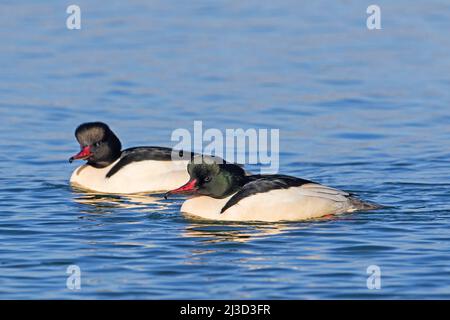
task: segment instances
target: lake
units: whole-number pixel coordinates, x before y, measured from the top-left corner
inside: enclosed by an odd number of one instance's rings
[[[450,36],[449,3],[444,1],[376,1],[381,9],[381,30],[369,30],[366,25],[368,2],[360,1],[205,1],[180,2],[174,1],[75,1],[81,9],[81,30],[67,30],[67,4],[55,1],[3,1],[0,16],[0,299],[450,299]],[[179,212],[184,197],[164,198],[160,195],[120,196],[83,193],[70,187],[68,180],[76,165],[67,163],[69,157],[80,150],[73,133],[79,123],[98,120],[108,123],[126,147],[142,145],[174,146],[170,136],[177,127],[192,130],[194,121],[202,121],[205,128],[264,128],[280,130],[279,172],[309,179],[351,192],[387,207],[379,210],[310,221],[287,223],[227,223],[192,219]],[[67,285],[67,268],[75,264],[81,272],[81,289],[72,291]],[[380,289],[368,287],[373,266],[379,271]]]

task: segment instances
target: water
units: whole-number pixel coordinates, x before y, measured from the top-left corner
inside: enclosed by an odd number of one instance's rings
[[[367,3],[359,1],[317,1],[301,4],[297,1],[197,1],[186,3],[175,1],[78,1],[82,11],[82,30],[65,29],[66,6],[56,1],[3,1],[0,16],[0,298],[38,299],[139,298],[152,299],[195,298],[231,299],[420,298],[450,298],[450,204],[449,160],[450,150],[450,39],[448,35],[450,6],[443,1],[376,1],[382,11],[382,30],[368,31],[365,24]],[[296,175],[360,194],[364,198],[389,206],[382,210],[308,222],[259,224],[209,222],[190,219],[179,212],[182,198],[101,196],[81,193],[68,186],[68,179],[74,167],[66,161],[79,148],[72,133],[79,122],[104,120],[117,132],[125,147],[140,145],[171,145],[171,131],[177,128],[192,129],[194,120],[202,120],[205,128],[280,128],[280,173]],[[66,268],[73,263],[81,268],[81,291],[66,288]],[[381,290],[368,290],[366,268],[372,264],[381,267]]]

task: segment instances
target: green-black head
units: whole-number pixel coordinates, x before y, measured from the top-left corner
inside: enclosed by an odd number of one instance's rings
[[[208,156],[195,156],[188,165],[187,169],[191,179],[184,185],[176,189],[170,191],[166,193],[166,197],[171,194],[187,193],[192,194],[209,196],[215,198],[224,198],[238,191],[246,182],[246,174],[243,168],[236,164],[227,163],[220,158]]]

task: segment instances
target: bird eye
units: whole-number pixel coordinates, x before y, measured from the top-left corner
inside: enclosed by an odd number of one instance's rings
[[[94,143],[94,146],[97,147],[101,145],[101,142],[98,142]]]
[[[209,176],[208,176],[204,178],[204,182],[210,182],[211,181],[211,177]]]

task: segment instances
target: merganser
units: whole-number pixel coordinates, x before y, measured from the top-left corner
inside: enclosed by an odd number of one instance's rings
[[[193,154],[162,147],[136,147],[123,150],[119,139],[105,123],[99,122],[82,123],[75,131],[75,136],[80,145],[81,151],[69,159],[70,162],[77,160],[87,160],[87,163],[75,169],[70,179],[71,184],[80,188],[103,193],[117,193],[121,194],[163,192],[173,189],[189,180],[189,175],[186,171],[186,167]],[[174,152],[178,154],[172,158]],[[171,159],[181,159],[173,161]]]
[[[189,193],[195,196],[186,200],[181,207],[181,212],[207,219],[235,221],[267,221],[267,222],[311,219],[331,215],[336,215],[359,210],[373,210],[381,207],[378,205],[365,202],[344,191],[325,186],[311,181],[291,176],[278,174],[272,175],[247,175],[243,169],[235,164],[217,163],[209,158],[206,162],[204,158],[196,161],[197,155],[192,162],[188,164],[188,171],[191,179],[182,186],[166,193],[166,197],[171,194]]]

